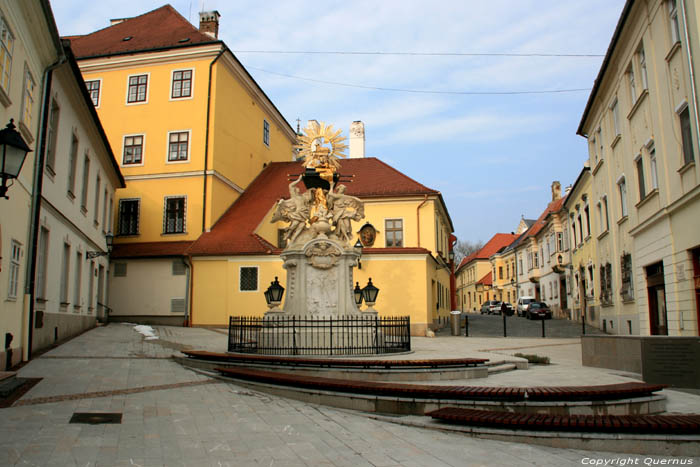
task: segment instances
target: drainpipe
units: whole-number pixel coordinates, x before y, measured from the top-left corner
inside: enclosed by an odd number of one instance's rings
[[[454,259],[453,248],[458,238],[455,235],[451,234],[449,238],[449,243],[448,256],[450,273],[451,305],[451,310],[457,310],[456,301],[456,280],[454,266]]]
[[[686,0],[681,0],[680,3],[683,20],[684,37],[686,44],[686,56],[689,69],[690,83],[695,120],[696,138],[696,142],[700,145],[700,118],[698,115],[698,103],[695,78],[693,65],[692,54],[690,48],[691,44],[690,43],[687,23]]]
[[[428,196],[429,195],[425,194],[424,199],[421,204],[417,207],[417,246],[419,247],[421,246],[420,237],[420,208],[426,204],[427,202]]]
[[[27,361],[31,359],[32,352],[35,303],[34,297],[35,293],[35,282],[37,263],[37,254],[41,205],[41,196],[43,185],[43,174],[45,166],[45,155],[52,83],[54,70],[66,62],[66,56],[62,46],[60,49],[58,60],[53,64],[46,68],[44,72],[42,89],[43,101],[41,110],[40,123],[34,167],[30,223],[29,227],[30,239],[28,247],[29,263],[25,273],[25,286],[24,309],[28,317],[27,332],[22,334],[27,337],[27,345],[23,352],[23,360]]]
[[[213,66],[218,60],[228,49],[225,45],[209,65],[209,75],[208,82],[206,119],[205,138],[204,166],[203,171],[203,197],[202,220],[202,233],[205,233],[206,223],[207,186],[208,151],[209,147],[210,117],[211,98],[212,74]]]
[[[186,267],[187,267],[186,278],[185,317],[183,327],[192,327],[192,318],[193,276],[193,266],[192,259],[191,255],[187,255],[184,260]]]

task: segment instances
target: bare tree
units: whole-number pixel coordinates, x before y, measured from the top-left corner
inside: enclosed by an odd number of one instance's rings
[[[457,266],[461,263],[462,259],[479,250],[484,247],[484,242],[480,240],[476,241],[464,240],[458,240],[455,244],[453,249],[455,256],[455,265]]]

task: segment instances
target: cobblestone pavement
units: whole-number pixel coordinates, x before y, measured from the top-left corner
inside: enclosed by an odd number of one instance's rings
[[[157,340],[146,340],[126,324],[110,324],[90,331],[33,360],[19,371],[19,377],[40,377],[44,379],[10,408],[0,410],[0,465],[81,466],[447,466],[581,465],[589,459],[612,459],[629,456],[535,446],[474,438],[462,434],[411,427],[374,419],[364,415],[275,397],[206,378],[173,362],[168,357],[187,347],[223,351],[227,336],[213,330],[156,326]],[[417,356],[457,356],[468,353],[505,357],[515,348],[543,344],[526,340],[421,338],[413,340]],[[571,379],[571,368],[575,368],[576,342],[554,340],[547,349],[553,354],[560,354],[561,377]],[[68,423],[74,412],[122,412],[122,424],[85,425]],[[513,372],[525,377],[532,370]],[[491,382],[499,383],[497,374]]]
[[[542,338],[542,325],[544,321],[545,338],[578,338],[582,332],[581,323],[566,319],[528,320],[527,318],[515,315],[506,317],[506,333],[509,338]],[[464,317],[468,317],[470,337],[503,337],[503,317],[499,315],[483,315],[476,313],[463,314],[461,334],[465,334],[464,323]],[[586,334],[595,335],[603,335],[601,331],[596,328],[586,325]],[[437,332],[439,336],[450,335],[450,330],[448,326]]]

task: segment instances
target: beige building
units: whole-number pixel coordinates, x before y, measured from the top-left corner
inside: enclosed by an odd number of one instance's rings
[[[698,164],[698,84],[695,78],[699,70],[691,57],[700,51],[698,24],[700,13],[696,2],[684,0],[628,0],[624,8],[578,128],[578,133],[588,139],[592,183],[588,207],[596,225],[591,233],[594,245],[593,265],[585,265],[586,271],[592,266],[594,291],[600,306],[601,327],[610,333],[652,335],[698,335],[700,316],[698,298],[700,291],[700,228],[700,176]]]

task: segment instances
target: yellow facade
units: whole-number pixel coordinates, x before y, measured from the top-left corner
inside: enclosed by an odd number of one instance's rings
[[[517,299],[516,295],[515,272],[515,254],[513,249],[501,253],[497,253],[492,256],[490,260],[493,274],[493,282],[492,286],[496,295],[496,300],[505,301],[515,306]]]
[[[479,312],[480,308],[484,301],[495,299],[495,293],[490,286],[486,287],[478,283],[484,276],[492,271],[492,267],[488,259],[475,259],[465,264],[456,272],[457,292],[461,298],[461,305],[460,310],[463,312]]]

